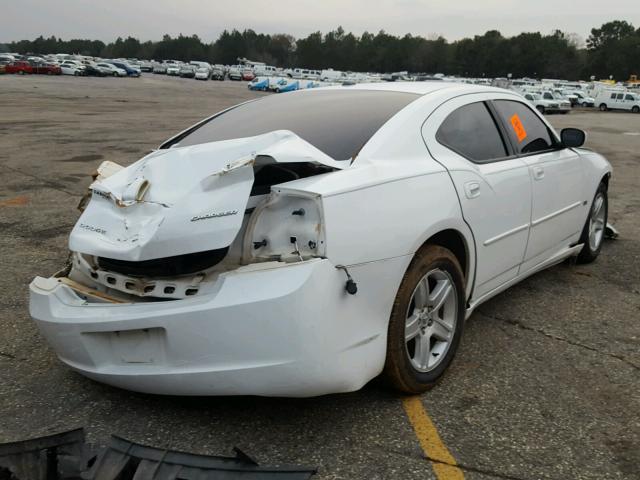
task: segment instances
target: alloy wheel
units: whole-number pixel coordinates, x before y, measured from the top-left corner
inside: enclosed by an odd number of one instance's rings
[[[406,315],[405,328],[405,342],[406,352],[413,367],[420,372],[428,372],[436,368],[445,356],[451,344],[456,328],[458,303],[455,285],[449,273],[440,269],[433,269],[421,278],[413,292]]]

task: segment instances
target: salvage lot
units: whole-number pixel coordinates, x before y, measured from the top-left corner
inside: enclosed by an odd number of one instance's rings
[[[76,204],[89,182],[89,175],[103,159],[129,165],[169,136],[217,110],[263,94],[247,91],[245,83],[192,81],[147,75],[139,79],[0,77],[0,256],[3,267],[0,285],[0,441],[9,441],[85,426],[92,441],[104,441],[111,432],[141,443],[211,454],[228,454],[235,444],[265,463],[293,463],[319,466],[318,479],[378,478],[435,478],[397,395],[374,383],[360,392],[305,400],[246,398],[170,398],[136,394],[97,384],[70,371],[56,360],[28,317],[27,285],[36,274],[51,274],[63,265],[66,254],[66,237],[77,217]],[[640,194],[637,188],[640,169],[640,115],[579,111],[549,118],[556,127],[575,126],[589,131],[588,145],[609,157],[615,171],[610,187],[610,219],[621,232],[620,239],[606,244],[597,263],[585,266],[563,264],[536,275],[480,307],[470,319],[457,358],[439,386],[421,398],[443,440],[467,478],[563,479],[640,478],[640,243]]]

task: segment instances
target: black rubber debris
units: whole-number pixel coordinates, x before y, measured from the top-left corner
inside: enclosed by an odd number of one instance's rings
[[[317,472],[314,468],[294,466],[272,467],[259,466],[258,462],[238,448],[234,448],[235,457],[200,455],[140,445],[112,435],[108,447],[97,450],[84,442],[84,431],[79,429],[50,436],[12,443],[0,444],[0,480],[237,480],[307,480]]]

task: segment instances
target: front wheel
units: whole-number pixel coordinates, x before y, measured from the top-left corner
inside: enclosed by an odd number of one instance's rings
[[[633,106],[631,110],[633,114],[634,113],[640,113],[640,107],[638,106]]]
[[[539,106],[536,106],[536,109],[542,114],[546,113],[545,112],[545,107],[541,105],[537,105]]]
[[[607,188],[604,183],[600,183],[595,195],[589,212],[589,216],[584,226],[579,242],[584,245],[577,258],[579,263],[591,263],[597,258],[601,250],[605,234],[606,225],[608,217],[608,199]]]
[[[457,350],[462,333],[465,315],[465,299],[464,276],[458,260],[449,249],[434,245],[428,245],[417,253],[404,276],[394,303],[388,327],[387,352],[383,375],[392,386],[405,393],[415,394],[424,392],[435,385],[451,362]]]

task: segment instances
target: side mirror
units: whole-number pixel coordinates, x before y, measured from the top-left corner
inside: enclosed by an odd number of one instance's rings
[[[575,148],[580,147],[585,144],[586,138],[586,134],[583,130],[575,128],[566,128],[561,131],[561,141],[563,146],[567,148]]]

